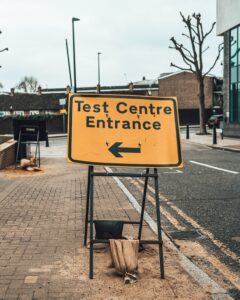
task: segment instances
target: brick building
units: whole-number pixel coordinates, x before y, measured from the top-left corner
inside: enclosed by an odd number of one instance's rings
[[[164,75],[159,77],[159,96],[177,96],[179,109],[199,109],[198,99],[197,94],[198,96],[198,84],[195,76],[193,73],[185,71],[181,71],[177,72]],[[213,104],[214,88],[214,76],[206,76],[205,81],[205,108],[212,108]]]
[[[165,73],[161,75],[158,80],[159,84],[159,96],[176,96],[178,100],[178,104],[181,124],[188,123],[193,123],[197,124],[199,121],[199,110],[198,89],[198,84],[195,76],[193,73],[185,71],[180,71],[172,73]],[[213,114],[213,108],[218,106],[218,111],[221,110],[222,104],[222,97],[221,92],[222,80],[210,75],[205,77],[205,98],[206,118]]]

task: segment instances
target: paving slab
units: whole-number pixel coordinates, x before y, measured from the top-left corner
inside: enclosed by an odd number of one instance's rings
[[[190,138],[186,140],[186,132],[182,131],[181,134],[181,140],[188,143],[193,143],[207,146],[213,148],[225,150],[240,152],[240,139],[238,138],[234,138],[224,137],[222,140],[220,132],[217,132],[217,144],[213,144],[213,137],[211,133],[210,133],[206,135],[199,135],[196,131],[190,132]]]
[[[4,193],[0,193],[0,299],[143,299],[210,299],[209,291],[203,289],[184,271],[179,262],[179,253],[165,245],[164,250],[166,279],[161,281],[159,271],[159,258],[157,248],[153,246],[146,246],[145,251],[139,253],[139,279],[136,284],[124,285],[122,277],[108,267],[109,255],[107,250],[94,254],[94,280],[88,278],[89,268],[89,249],[83,247],[83,232],[86,201],[87,167],[67,162],[64,158],[42,158],[42,167],[43,171],[35,173],[11,169],[0,172],[1,176],[7,178],[6,183],[10,188],[6,187]],[[95,196],[94,200],[95,208],[94,214],[96,219],[139,220],[139,215],[113,178],[102,177],[95,180]],[[138,227],[127,224],[124,228],[124,234],[136,237]],[[143,239],[156,239],[155,235],[144,222]]]

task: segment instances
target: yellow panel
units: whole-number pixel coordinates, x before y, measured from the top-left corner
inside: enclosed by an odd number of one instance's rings
[[[105,95],[101,94],[87,95],[82,95],[74,94],[69,96],[69,127],[68,156],[71,161],[93,165],[137,166],[146,167],[182,167],[182,161],[179,128],[177,102],[175,97],[168,98],[114,95]]]

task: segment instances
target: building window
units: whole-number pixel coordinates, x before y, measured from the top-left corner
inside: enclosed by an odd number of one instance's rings
[[[238,26],[230,31],[230,39],[229,43],[230,49],[230,101],[229,105],[230,117],[230,122],[233,123],[239,123],[240,125],[240,26]]]

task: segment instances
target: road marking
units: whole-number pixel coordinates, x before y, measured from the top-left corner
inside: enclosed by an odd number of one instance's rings
[[[169,168],[170,171],[165,171],[162,173],[167,174],[179,174],[177,173],[181,174],[184,172],[180,170],[174,170],[173,168]]]
[[[163,231],[162,234],[163,238],[166,243],[170,249],[178,254],[179,260],[181,265],[186,272],[195,279],[197,283],[207,290],[211,295],[212,299],[217,300],[221,299],[228,300],[234,300],[229,295],[227,291],[221,287],[202,270],[199,268],[192,262],[181,252],[177,248],[171,241]],[[119,178],[113,176],[113,178],[124,193],[126,195],[130,202],[139,214],[141,214],[141,207],[134,196],[133,196]],[[157,233],[157,224],[150,216],[146,211],[144,214],[144,219],[149,226],[156,235]],[[108,166],[104,168],[110,173],[112,171]]]
[[[181,225],[176,218],[175,218],[163,207],[161,207],[161,212],[168,220],[177,230],[182,231],[186,230],[186,228],[182,226]],[[147,199],[151,202],[154,207],[155,205],[155,198],[150,195],[147,195]],[[131,184],[135,186],[138,190],[139,188],[139,183],[135,181],[137,180],[130,179]]]
[[[190,160],[189,162],[193,164],[195,164],[203,166],[214,169],[221,171],[227,172],[233,174],[237,175],[238,174],[240,173],[238,172],[229,170],[221,168],[216,167],[206,164]]]
[[[215,246],[217,246],[221,252],[222,252],[227,256],[238,262],[240,261],[240,257],[233,252],[224,244],[221,241],[217,240],[211,232],[201,226],[200,224],[190,217],[160,193],[159,192],[160,202],[161,200],[163,201],[167,204],[180,216],[190,224],[196,229],[203,235],[207,236]],[[149,185],[148,184],[148,189],[153,193],[155,193],[155,189]],[[143,185],[144,183],[139,179],[136,180]]]

